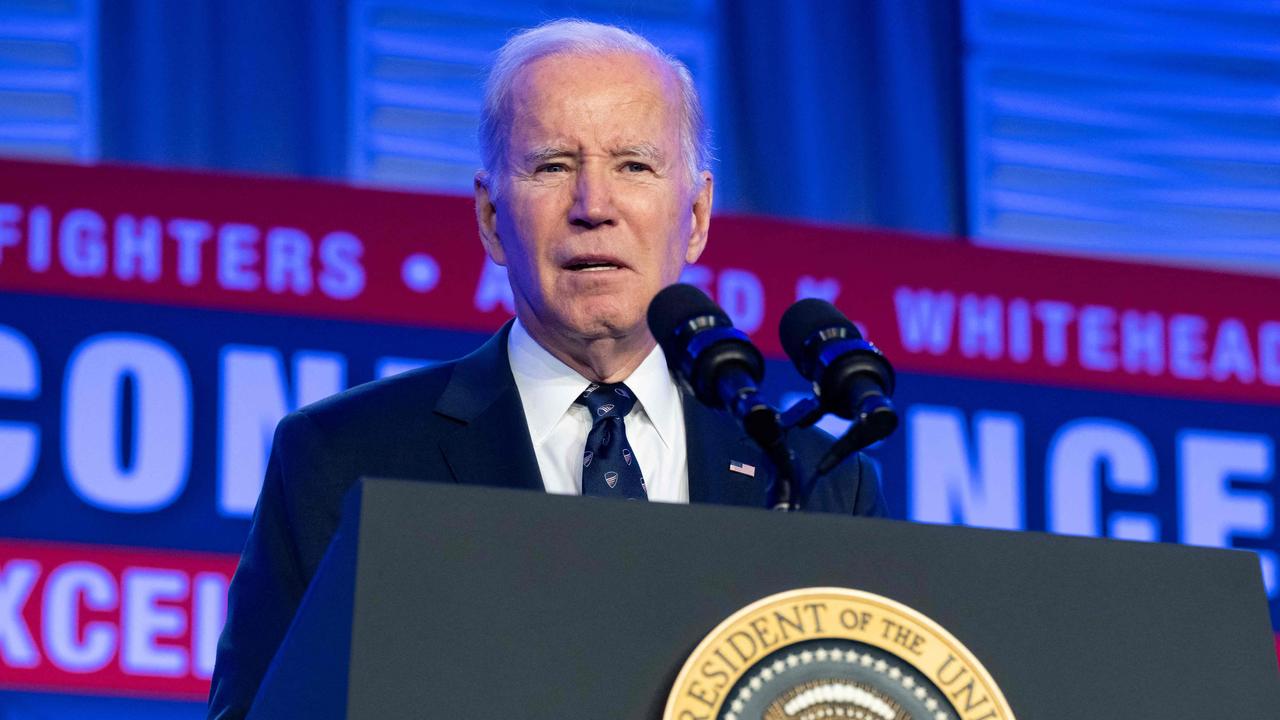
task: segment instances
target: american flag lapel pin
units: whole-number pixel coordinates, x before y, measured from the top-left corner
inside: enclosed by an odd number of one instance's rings
[[[749,477],[754,477],[756,470],[755,466],[743,463],[732,459],[729,464],[729,470]]]

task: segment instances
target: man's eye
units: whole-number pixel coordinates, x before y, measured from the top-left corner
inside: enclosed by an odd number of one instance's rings
[[[636,173],[641,172],[647,172],[651,170],[650,166],[644,163],[638,162],[629,162],[624,165],[624,169],[628,172]]]
[[[535,172],[540,173],[558,173],[567,171],[567,167],[561,163],[550,163],[548,164],[541,165],[536,168]]]

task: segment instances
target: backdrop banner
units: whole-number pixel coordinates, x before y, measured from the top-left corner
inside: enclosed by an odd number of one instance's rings
[[[204,699],[230,578],[260,486],[275,423],[287,412],[353,385],[469,352],[513,313],[504,269],[487,262],[477,237],[471,200],[304,181],[118,167],[0,161],[0,687],[15,691],[138,697],[137,702]],[[683,279],[705,289],[769,356],[766,390],[783,405],[808,390],[780,350],[776,324],[787,307],[801,297],[825,297],[849,314],[897,367],[901,429],[869,452],[880,463],[892,514],[910,520],[1256,550],[1279,628],[1276,446],[1280,415],[1280,279],[986,249],[955,241],[879,230],[823,227],[763,218],[721,216],[714,221],[708,251]]]

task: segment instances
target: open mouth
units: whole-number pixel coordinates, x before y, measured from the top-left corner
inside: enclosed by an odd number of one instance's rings
[[[577,258],[562,266],[566,269],[575,272],[590,272],[621,269],[623,267],[617,263],[607,259],[585,258]]]

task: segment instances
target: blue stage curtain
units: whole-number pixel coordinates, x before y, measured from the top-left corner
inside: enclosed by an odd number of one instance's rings
[[[346,108],[345,3],[280,0],[259,3],[222,0],[112,0],[101,4],[101,143],[103,159],[159,165],[339,178],[345,176],[347,112]]]
[[[715,41],[720,53],[715,135],[718,209],[834,223],[872,225],[948,234],[963,234],[959,16],[954,0],[818,0],[792,3],[767,0],[722,0],[716,5]],[[248,3],[225,0],[114,0],[101,4],[102,146],[104,160],[334,178],[347,176],[347,3],[298,0]]]
[[[723,87],[717,138],[721,204],[740,211],[830,222],[881,226],[957,235],[964,233],[959,12],[952,0],[858,0],[846,2],[774,2],[770,0],[736,0],[721,2]]]

